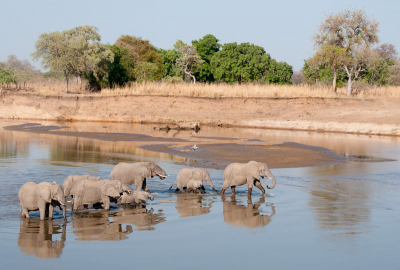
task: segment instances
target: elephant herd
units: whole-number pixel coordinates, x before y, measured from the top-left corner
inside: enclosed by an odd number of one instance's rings
[[[28,182],[23,185],[18,193],[23,217],[29,218],[29,212],[39,210],[40,214],[40,220],[44,220],[46,216],[52,220],[54,207],[59,207],[63,212],[63,217],[66,221],[66,198],[71,197],[72,210],[77,211],[79,207],[83,206],[86,208],[90,205],[99,205],[108,211],[110,207],[110,203],[116,203],[127,204],[135,202],[136,204],[154,199],[147,185],[147,179],[157,176],[162,180],[166,178],[167,174],[163,169],[153,162],[145,162],[127,163],[123,162],[116,165],[111,172],[108,179],[103,179],[89,175],[70,175],[64,180],[63,188],[55,182],[52,183],[44,182],[37,184],[33,182]],[[260,178],[266,177],[272,180],[272,186],[267,186],[268,190],[275,187],[275,178],[266,164],[254,161],[246,163],[233,163],[227,166],[224,172],[223,186],[220,192],[222,196],[227,188],[231,187],[232,193],[235,194],[235,187],[248,183],[248,195],[251,195],[253,185],[257,187],[264,195],[265,191],[260,182]],[[205,190],[203,185],[203,181],[209,183],[212,189],[216,191],[209,174],[206,170],[198,168],[184,168],[178,174],[175,182],[170,188],[176,185],[175,191],[182,189],[187,192],[200,193]],[[137,190],[133,190],[129,185],[135,184]]]

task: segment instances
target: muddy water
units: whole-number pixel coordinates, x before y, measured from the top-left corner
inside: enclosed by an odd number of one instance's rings
[[[264,197],[256,189],[252,197],[246,196],[246,187],[240,188],[237,196],[231,196],[229,191],[224,197],[216,195],[206,186],[208,194],[198,195],[168,192],[180,169],[196,162],[182,157],[139,149],[134,142],[107,142],[89,139],[10,131],[2,130],[3,126],[20,124],[24,122],[1,120],[0,125],[0,258],[3,269],[32,267],[55,268],[87,267],[108,268],[120,267],[160,269],[249,269],[253,268],[304,269],[399,269],[398,254],[400,238],[400,161],[384,162],[368,162],[373,158],[400,159],[400,142],[399,138],[358,136],[354,135],[246,129],[226,129],[204,128],[199,133],[171,131],[167,133],[153,130],[152,126],[89,123],[65,124],[71,130],[81,132],[105,132],[138,133],[169,138],[190,138],[198,140],[235,142],[245,139],[255,144],[259,141],[270,143],[293,142],[326,148],[339,154],[359,157],[345,164],[279,169],[272,170],[277,179],[277,186]],[[67,175],[89,173],[107,178],[114,165],[122,161],[156,161],[170,175],[166,180],[154,179],[148,181],[149,188],[155,193],[155,200],[142,207],[114,205],[110,211],[90,208],[73,214],[68,211],[68,223],[64,223],[59,210],[54,221],[40,221],[36,212],[30,220],[20,218],[17,192],[24,182],[56,181],[61,184]],[[222,185],[223,170],[208,169],[217,189]],[[262,185],[270,183],[262,179]]]

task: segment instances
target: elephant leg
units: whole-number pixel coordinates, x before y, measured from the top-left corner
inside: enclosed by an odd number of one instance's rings
[[[199,188],[198,191],[199,194],[202,194],[201,188]]]
[[[45,220],[45,217],[46,207],[44,206],[39,208],[40,216],[40,220]]]
[[[254,184],[257,188],[261,190],[262,194],[265,194],[265,190],[262,186],[259,180],[256,180],[254,183]]]
[[[201,186],[201,190],[204,191],[205,191],[205,187],[203,186]]]
[[[88,208],[88,205],[86,204],[83,205],[85,210],[89,209]]]
[[[137,191],[142,191],[143,182],[139,180],[140,181],[135,182],[135,184]]]
[[[227,188],[222,187],[222,188],[219,194],[222,195],[224,195],[224,193]]]
[[[252,192],[252,188],[249,187],[248,190],[248,196],[250,196]]]
[[[143,182],[143,187],[142,187],[144,191],[151,193],[149,189],[148,190],[147,181],[145,178]]]
[[[237,186],[231,186],[231,190],[233,195],[235,195],[235,187]]]
[[[29,214],[29,210],[27,208],[23,207],[22,210],[22,217],[30,218]]]
[[[110,200],[108,196],[102,194],[101,197],[101,198],[103,202],[103,209],[108,210],[109,210],[110,206]]]
[[[50,202],[48,209],[48,216],[49,220],[52,220],[53,218],[53,214],[54,208],[52,204]]]
[[[181,189],[177,188],[176,187],[175,192],[177,192]]]

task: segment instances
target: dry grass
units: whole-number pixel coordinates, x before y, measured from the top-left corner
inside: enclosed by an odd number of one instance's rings
[[[347,88],[339,88],[337,93],[332,92],[330,87],[322,85],[317,86],[303,85],[272,85],[250,84],[235,85],[223,84],[198,84],[184,83],[176,84],[156,82],[140,83],[133,83],[128,86],[120,88],[104,89],[100,92],[91,92],[87,90],[87,83],[80,87],[74,79],[69,85],[69,92],[77,94],[110,96],[121,95],[159,95],[176,96],[199,97],[217,98],[222,97],[257,97],[280,98],[303,97],[322,97],[326,98],[347,97]],[[28,90],[43,95],[59,95],[65,94],[65,82],[60,80],[52,80],[49,79],[28,83]],[[400,98],[400,86],[388,86],[386,87],[373,87],[361,90],[356,90],[355,94],[350,97],[355,98]]]

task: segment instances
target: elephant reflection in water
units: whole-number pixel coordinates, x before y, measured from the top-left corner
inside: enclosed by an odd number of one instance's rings
[[[231,201],[226,201],[225,196],[221,196],[223,204],[223,209],[224,221],[234,226],[245,226],[249,228],[263,227],[269,224],[273,215],[275,215],[275,208],[273,204],[267,204],[265,205],[271,208],[271,212],[264,211],[260,208],[265,202],[265,196],[261,197],[257,202],[253,204],[251,196],[247,196],[247,205],[241,205],[239,200],[238,202],[235,195],[232,195]]]
[[[180,213],[180,218],[189,217],[203,215],[210,213],[210,210],[212,202],[207,202],[206,199],[211,197],[206,195],[204,195],[206,196],[187,193],[178,193],[177,196],[176,202],[176,206],[177,212]]]
[[[61,254],[65,244],[66,238],[66,223],[61,224],[57,224],[52,220],[45,221],[36,219],[26,219],[21,219],[19,236],[18,239],[18,245],[21,249],[21,251],[29,255],[34,255],[39,258],[59,258]],[[53,236],[61,233],[61,237],[53,237]]]
[[[84,211],[74,214],[72,221],[72,226],[75,230],[72,232],[79,237],[75,240],[86,241],[93,241],[97,240],[106,241],[118,241],[127,239],[127,235],[131,233],[135,230],[154,230],[154,225],[165,221],[165,218],[162,213],[153,214],[154,210],[153,209],[149,210],[141,206],[131,206],[129,205],[124,207],[117,212],[112,213],[112,212],[101,210],[95,213],[88,213]]]

